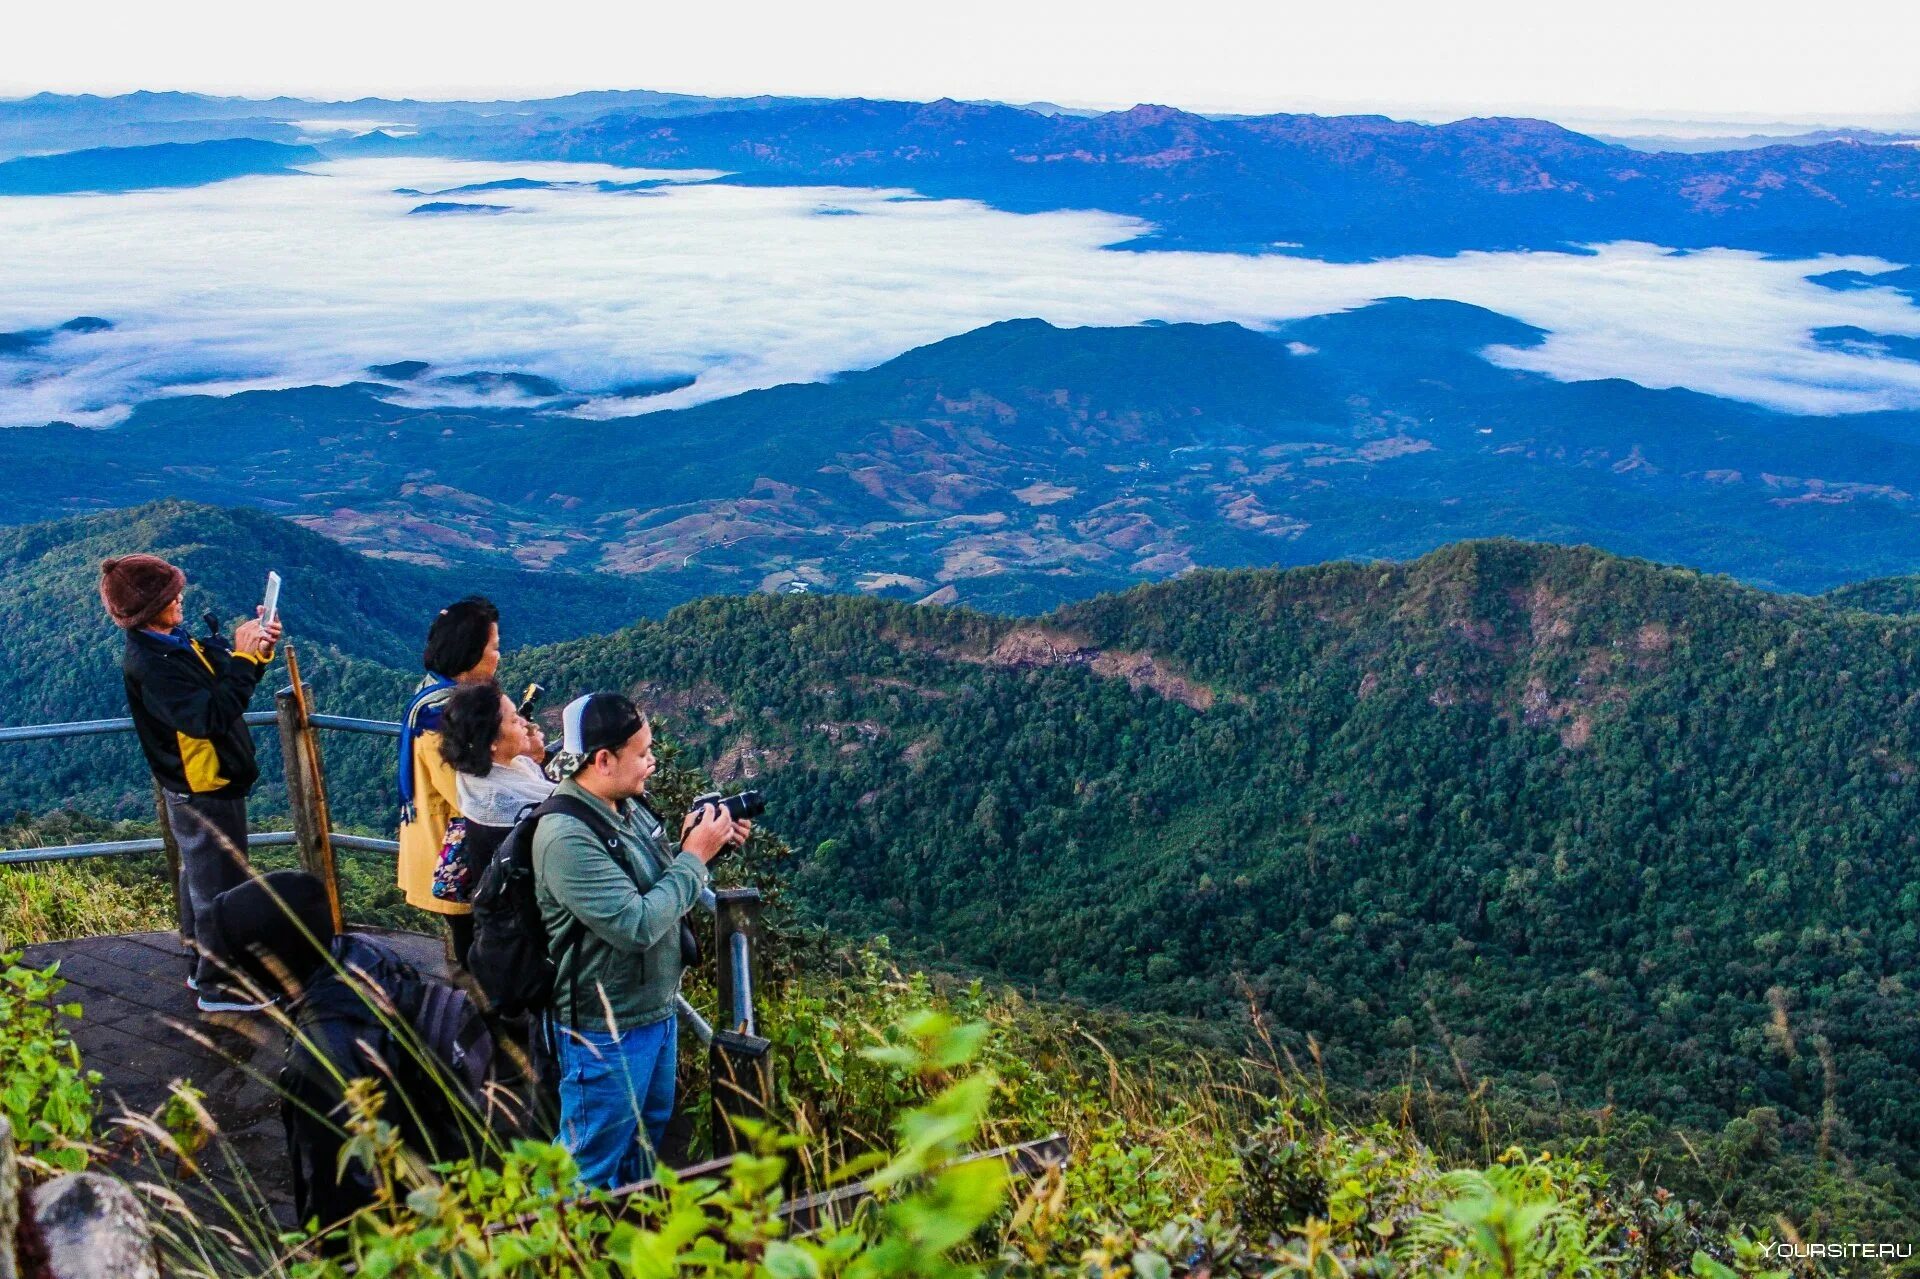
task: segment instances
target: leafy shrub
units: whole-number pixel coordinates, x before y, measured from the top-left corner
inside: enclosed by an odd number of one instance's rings
[[[100,1081],[97,1073],[83,1070],[79,1052],[61,1019],[80,1017],[79,1004],[53,1004],[65,984],[57,975],[57,964],[39,970],[20,965],[21,952],[0,953],[0,1061],[5,1063],[4,1085],[0,1087],[0,1110],[10,1120],[23,1161],[39,1171],[76,1171],[86,1167],[96,1105],[93,1089]]]
[[[396,1129],[379,1117],[380,1095],[372,1080],[355,1081],[348,1094],[350,1142],[342,1157],[360,1160],[375,1173],[376,1202],[323,1240],[332,1254],[298,1261],[290,1268],[293,1279],[343,1279],[350,1274],[381,1276],[467,1275],[660,1279],[681,1272],[777,1279],[955,1277],[973,1272],[956,1256],[1003,1203],[1005,1171],[996,1161],[950,1164],[976,1137],[996,1082],[990,1071],[971,1070],[948,1083],[897,1122],[891,1151],[840,1169],[842,1176],[863,1174],[881,1206],[808,1238],[789,1238],[778,1214],[791,1139],[755,1125],[755,1152],[735,1158],[722,1177],[686,1179],[664,1172],[658,1186],[615,1205],[605,1194],[582,1192],[571,1157],[560,1147],[518,1141],[495,1168],[462,1162],[429,1169],[402,1147]],[[926,1012],[889,1042],[868,1049],[871,1058],[933,1083],[969,1065],[981,1029]]]
[[[1291,1133],[1265,1125],[1235,1146],[1242,1179],[1239,1220],[1256,1238],[1276,1236],[1298,1230],[1310,1218],[1326,1218],[1328,1210],[1328,1184],[1317,1157]]]
[[[251,1210],[246,1239],[219,1246],[220,1229],[190,1205],[221,1196],[200,1146],[217,1135],[196,1093],[180,1085],[162,1115],[124,1121],[176,1158],[143,1184],[179,1274],[315,1279],[369,1276],[632,1277],[694,1272],[727,1279],[1160,1279],[1207,1274],[1219,1279],[1443,1274],[1466,1277],[1690,1276],[1736,1279],[1770,1276],[1758,1247],[1714,1212],[1636,1182],[1620,1188],[1586,1158],[1508,1151],[1481,1167],[1453,1167],[1404,1122],[1355,1122],[1329,1101],[1324,1084],[1281,1066],[1189,1056],[1114,1057],[1070,1008],[1034,1008],[1010,993],[896,970],[882,946],[826,955],[796,947],[797,968],[767,990],[767,1023],[777,1035],[775,1122],[746,1129],[752,1150],[712,1177],[663,1175],[657,1187],[620,1202],[583,1190],[565,1150],[532,1140],[497,1145],[481,1159],[431,1165],[403,1145],[373,1080],[351,1084],[346,1155],[375,1172],[375,1203],[348,1221],[274,1240],[265,1203],[222,1202],[228,1220]],[[0,1049],[27,1068],[8,1072],[6,1109],[45,1168],[79,1166],[93,1119],[92,1086],[59,1022],[57,974],[22,968],[8,955],[0,1002]],[[791,1194],[860,1179],[874,1195],[858,1216],[804,1237],[789,1233],[779,1211]],[[1072,1160],[1010,1191],[999,1161],[956,1162],[966,1152],[1059,1130],[1068,1134]]]

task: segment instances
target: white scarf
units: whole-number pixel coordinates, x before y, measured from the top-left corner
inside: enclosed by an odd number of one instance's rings
[[[495,763],[484,778],[456,772],[456,790],[460,814],[470,822],[489,826],[512,827],[527,806],[539,804],[551,795],[556,786],[542,772],[537,762],[525,756],[518,756],[505,764]]]

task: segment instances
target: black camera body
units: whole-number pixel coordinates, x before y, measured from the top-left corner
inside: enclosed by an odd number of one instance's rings
[[[748,790],[729,797],[713,791],[696,797],[689,807],[695,811],[714,805],[721,807],[732,821],[755,820],[767,810],[764,795],[756,790]]]

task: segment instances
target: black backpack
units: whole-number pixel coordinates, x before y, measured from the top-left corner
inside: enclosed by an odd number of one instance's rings
[[[483,1097],[493,1057],[493,1040],[483,1019],[463,991],[423,976],[378,939],[347,933],[332,942],[333,965],[319,969],[290,1009],[295,1028],[279,1083],[282,1122],[292,1168],[297,1218],[329,1224],[374,1201],[374,1174],[359,1160],[341,1161],[344,1081],[364,1075],[378,1079],[386,1096],[381,1117],[397,1126],[406,1144],[432,1163],[472,1155],[484,1148]]]
[[[536,896],[532,856],[535,831],[542,817],[557,812],[582,820],[624,866],[618,855],[618,834],[592,805],[569,795],[554,794],[518,822],[504,838],[485,867],[471,899],[475,934],[465,963],[493,1013],[509,1017],[546,1008],[551,1002],[556,975],[548,936]],[[576,921],[569,937],[583,927]]]

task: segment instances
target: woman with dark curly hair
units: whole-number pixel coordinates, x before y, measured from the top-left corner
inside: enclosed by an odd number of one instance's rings
[[[555,788],[540,769],[546,746],[540,728],[522,714],[494,680],[460,685],[443,704],[438,752],[453,773],[458,805],[466,826],[463,842],[450,848],[435,871],[433,892],[444,900],[467,902],[482,870],[501,840],[525,811],[545,800]]]

